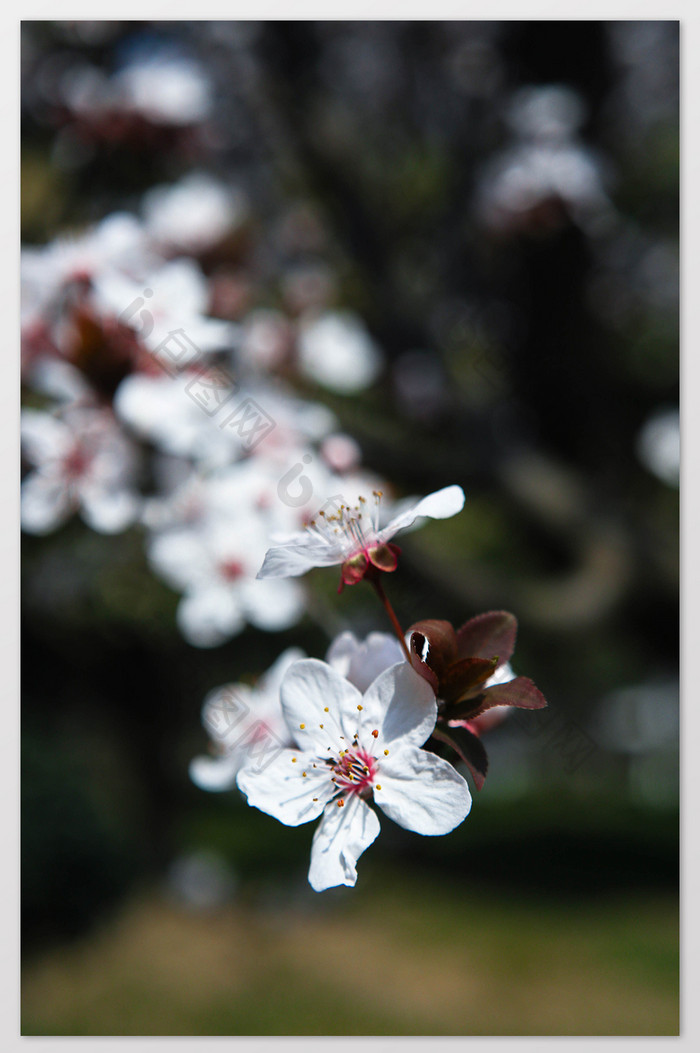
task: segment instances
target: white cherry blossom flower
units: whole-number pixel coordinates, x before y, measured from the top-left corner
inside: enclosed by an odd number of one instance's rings
[[[484,166],[477,193],[477,206],[485,223],[496,230],[528,229],[541,223],[559,225],[562,207],[584,231],[594,235],[604,229],[614,220],[614,209],[606,189],[609,177],[599,157],[585,145],[577,132],[585,115],[581,98],[569,89],[558,85],[521,88],[512,99],[508,119],[516,142]]]
[[[645,467],[670,487],[678,487],[680,476],[680,432],[679,413],[677,409],[662,409],[657,411],[647,420],[638,434],[636,442],[636,452]]]
[[[282,679],[292,664],[307,656],[300,648],[288,648],[277,659],[267,672],[260,677],[254,687],[241,683],[216,688],[206,697],[202,712],[203,725],[211,736],[214,756],[201,756],[194,758],[190,765],[189,774],[194,783],[204,790],[218,792],[233,789],[238,771],[246,764],[260,767],[281,748],[289,746],[293,743],[281,709],[280,690]]]
[[[342,565],[342,581],[346,584],[354,584],[363,578],[370,567],[386,571],[395,570],[397,563],[395,547],[387,544],[396,533],[413,525],[416,520],[423,517],[438,519],[451,517],[462,509],[464,502],[464,492],[458,485],[452,485],[426,496],[394,517],[382,530],[379,526],[379,505],[382,494],[375,490],[373,514],[368,511],[366,498],[361,497],[354,507],[342,503],[334,514],[321,514],[309,524],[306,532],[294,535],[268,549],[258,577],[263,578],[299,576],[314,567]]]
[[[211,85],[202,66],[194,60],[174,53],[152,51],[148,57],[136,58],[110,76],[94,65],[83,63],[69,67],[61,79],[58,87],[60,100],[79,120],[97,123],[116,118],[139,117],[155,125],[179,128],[204,121],[211,110]]]
[[[296,662],[283,679],[281,690],[282,711],[297,747],[283,750],[263,769],[242,768],[236,781],[249,803],[291,827],[322,817],[313,839],[309,880],[316,892],[337,885],[355,885],[357,859],[379,834],[380,822],[370,802],[404,828],[427,836],[449,833],[466,818],[472,803],[467,783],[448,762],[421,748],[436,724],[437,708],[433,690],[406,662],[397,663],[379,675],[364,694],[328,664],[312,658]]]
[[[355,440],[349,435],[342,433],[335,433],[326,437],[321,445],[321,454],[326,464],[334,471],[341,473],[345,473],[357,468],[361,460],[361,449]]]
[[[319,315],[312,314],[301,322],[298,340],[299,369],[304,376],[334,391],[344,394],[352,394],[365,389],[377,378],[382,366],[382,358],[378,349],[359,317],[349,311],[326,311]]]
[[[138,437],[150,440],[162,453],[181,458],[190,458],[207,469],[229,465],[244,453],[240,437],[228,429],[218,426],[224,411],[218,409],[216,417],[209,413],[196,401],[198,377],[195,372],[185,371],[175,376],[133,373],[122,381],[114,397],[114,408],[117,415]],[[225,407],[233,402],[229,392],[222,388],[220,397]]]
[[[113,76],[110,83],[114,101],[119,108],[139,113],[154,123],[177,126],[200,122],[208,116],[211,108],[211,85],[201,65],[194,60],[163,52],[152,54],[146,61],[135,61],[123,68]]]
[[[20,421],[24,456],[34,467],[23,481],[21,499],[21,524],[25,532],[41,535],[51,533],[77,511],[91,528],[103,533],[123,532],[135,519],[139,510],[139,499],[132,489],[132,478],[135,466],[135,452],[108,410],[87,408],[69,410],[61,418],[40,410],[24,410]]]
[[[137,276],[148,265],[153,263],[144,229],[136,217],[127,212],[116,212],[108,215],[101,221],[77,235],[61,235],[44,246],[23,248],[21,258],[22,314],[30,314],[36,310],[44,311],[65,287],[74,282],[91,281],[101,274],[115,272]]]
[[[166,368],[181,368],[198,360],[202,352],[215,351],[229,346],[236,337],[236,327],[232,323],[208,317],[209,289],[207,281],[196,261],[188,257],[179,257],[144,273],[136,280],[115,271],[98,274],[93,281],[95,302],[100,310],[117,316],[125,324],[132,328],[147,349],[155,354]]]
[[[486,224],[498,229],[516,226],[532,210],[551,200],[558,200],[564,203],[576,222],[586,230],[593,230],[612,215],[612,206],[604,190],[599,163],[592,153],[576,143],[548,144],[524,144],[515,148],[486,169],[481,186],[480,204]]]
[[[265,631],[278,631],[288,628],[299,620],[305,610],[305,593],[296,582],[260,582],[255,579],[255,569],[259,562],[264,519],[246,511],[237,521],[225,522],[215,518],[193,526],[162,532],[151,539],[147,551],[152,568],[173,588],[183,593],[177,612],[178,625],[185,639],[194,646],[206,648],[217,646],[241,632],[247,622]]]
[[[204,172],[192,172],[173,185],[155,187],[146,193],[143,204],[144,223],[147,231],[157,244],[168,249],[197,255],[222,241],[235,228],[241,225],[247,214],[247,204],[242,194],[226,186]]]
[[[42,354],[30,365],[29,378],[33,390],[59,403],[77,403],[88,404],[94,400],[94,392],[81,371],[65,359]]]
[[[577,133],[586,115],[583,100],[575,91],[563,85],[551,84],[547,85],[526,86],[518,90],[511,100],[506,117],[512,131],[517,137],[543,142],[565,141]]]

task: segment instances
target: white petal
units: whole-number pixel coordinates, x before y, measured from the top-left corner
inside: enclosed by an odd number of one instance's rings
[[[452,485],[424,497],[416,505],[397,516],[378,534],[379,541],[384,542],[391,538],[400,530],[411,526],[417,518],[426,516],[435,519],[448,518],[458,513],[463,507],[465,498],[462,488],[456,485]]]
[[[356,636],[351,631],[345,630],[334,639],[329,648],[326,655],[326,662],[339,672],[343,676],[347,678],[351,665],[361,646]]]
[[[183,316],[183,326],[191,343],[199,350],[205,352],[226,349],[236,341],[238,330],[235,325],[223,320],[198,316],[188,316],[185,321]],[[153,337],[147,337],[143,342],[148,346],[150,345],[152,350],[156,350],[160,341],[156,341]],[[196,360],[197,354],[193,354],[192,361]],[[174,316],[177,324],[178,318]]]
[[[194,758],[190,764],[189,769],[190,778],[200,789],[212,792],[219,792],[231,790],[235,785],[236,776],[240,768],[242,757],[239,753],[233,752],[217,758],[202,756]]]
[[[267,631],[277,631],[285,629],[299,621],[305,610],[305,594],[298,584],[284,580],[254,580],[241,583],[241,600],[247,619],[258,628]]]
[[[350,631],[344,631],[333,641],[326,655],[326,661],[336,669],[361,691],[365,692],[380,673],[403,659],[403,651],[397,639],[389,633],[371,632],[361,644]]]
[[[236,222],[240,222],[245,212],[245,204],[241,195],[233,192],[204,173],[194,172],[173,185],[158,186],[147,192],[143,201],[144,223],[153,240],[176,246],[194,254],[220,241]]]
[[[402,827],[424,835],[440,835],[448,833],[465,819],[471,808],[471,796],[466,782],[447,761],[415,746],[405,746],[382,761],[376,782],[382,787],[374,790],[374,800],[389,817]]]
[[[22,410],[20,423],[22,450],[25,457],[34,464],[40,465],[47,461],[53,461],[63,456],[69,452],[73,442],[70,430],[64,422],[43,411],[28,409]]]
[[[513,670],[509,662],[506,662],[494,672],[494,674],[484,683],[484,689],[514,680],[516,675]]]
[[[308,538],[304,535],[297,535],[298,540],[291,543],[271,547],[267,552],[257,578],[298,576],[315,567],[331,566],[342,563],[344,555],[342,550],[322,539]]]
[[[153,288],[156,292],[153,302],[153,308],[167,314],[171,311],[180,311],[183,317],[191,314],[195,316],[206,310],[208,293],[206,280],[198,264],[193,260],[186,257],[180,257],[165,264],[158,272],[153,281]]]
[[[107,534],[119,533],[129,527],[135,520],[138,514],[139,502],[135,495],[123,490],[110,492],[95,487],[83,488],[81,493],[82,507],[81,514],[86,523],[93,529],[99,532]]]
[[[291,647],[283,651],[270,668],[261,676],[256,689],[262,693],[279,696],[281,684],[289,668],[296,662],[307,657],[305,652],[301,648]]]
[[[95,253],[101,253],[105,260],[126,268],[141,262],[146,244],[144,233],[141,223],[133,214],[126,212],[114,212],[106,216],[93,230],[92,239]]]
[[[437,718],[437,706],[433,690],[426,680],[411,667],[404,659],[379,675],[364,695],[363,702],[366,713],[366,721],[379,731],[378,744],[384,745],[409,743],[415,746],[421,746],[433,731]]]
[[[156,572],[168,584],[175,589],[180,590],[207,584],[212,578],[212,567],[201,536],[196,530],[184,528],[167,531],[155,535],[150,542],[147,549],[148,558]]]
[[[244,684],[233,684],[212,690],[207,697],[203,709],[203,722],[211,737],[225,748],[225,754],[214,763],[228,764],[235,773],[245,767],[262,770],[282,749],[292,745],[292,740],[283,718],[279,698],[262,694],[260,688],[251,688]]]
[[[328,665],[316,659],[305,659],[293,664],[284,679],[281,688],[281,702],[285,719],[294,738],[303,748],[316,751],[320,757],[330,756],[329,745],[335,755],[342,743],[343,727],[343,709],[350,709],[357,715],[357,706],[362,704],[362,696],[350,683]]]
[[[254,722],[252,711],[255,700],[255,690],[246,684],[238,683],[215,688],[207,694],[202,709],[202,722],[209,735],[226,749],[227,753],[232,752],[238,742],[247,736]]]
[[[396,637],[389,633],[373,632],[367,636],[360,653],[352,664],[348,678],[362,691],[366,691],[379,674],[393,665],[403,660],[404,654],[401,644]]]
[[[91,391],[81,372],[67,361],[46,355],[36,361],[31,373],[31,385],[33,389],[62,402],[74,402],[81,398],[89,398]]]
[[[22,485],[21,494],[21,526],[25,532],[38,535],[45,535],[54,530],[66,520],[74,509],[69,491],[60,479],[50,475],[45,476],[37,472],[27,476]]]
[[[168,422],[168,413],[171,409],[171,388],[176,387],[175,382],[164,376],[152,376],[136,373],[128,376],[120,384],[114,396],[113,404],[116,415],[133,430],[137,435],[160,440]]]
[[[680,427],[678,410],[663,409],[654,413],[643,426],[636,440],[636,452],[645,467],[670,486],[678,487],[680,468]]]
[[[376,814],[356,793],[346,797],[344,806],[339,806],[337,800],[330,801],[325,808],[323,818],[314,834],[308,880],[316,892],[339,885],[354,886],[357,878],[356,863],[362,853],[376,838],[380,830],[380,824]]]
[[[272,816],[286,825],[295,826],[316,818],[336,791],[336,787],[331,781],[329,768],[324,765],[313,766],[316,761],[315,755],[296,750],[285,749],[276,753],[273,759],[264,767],[243,767],[236,779],[238,787],[246,796],[249,804]]]
[[[212,587],[191,593],[182,599],[177,610],[177,622],[186,640],[194,646],[206,648],[220,645],[241,631],[245,624],[236,595],[232,590],[216,587]]]
[[[298,346],[299,364],[302,374],[334,391],[344,394],[351,394],[363,390],[375,380],[381,368],[382,360],[375,344],[359,318],[350,312],[328,311],[319,317],[302,325],[299,335]]]

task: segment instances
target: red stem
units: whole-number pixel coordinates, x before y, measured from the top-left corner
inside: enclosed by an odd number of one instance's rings
[[[385,593],[379,576],[370,580],[386,610],[401,645],[408,661],[411,662],[411,658],[400,623]]]

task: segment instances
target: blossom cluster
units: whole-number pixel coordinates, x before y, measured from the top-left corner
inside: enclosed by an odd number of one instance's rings
[[[332,642],[324,661],[287,648],[254,688],[241,684],[214,689],[205,700],[203,717],[213,748],[191,763],[190,777],[204,790],[239,790],[252,805],[291,826],[320,818],[313,840],[309,881],[315,890],[357,882],[356,861],[380,833],[378,812],[419,835],[446,835],[468,816],[472,801],[466,772],[479,790],[489,766],[480,736],[513,707],[537,709],[546,703],[531,681],[514,675],[509,663],[515,643],[516,619],[504,612],[489,612],[455,630],[448,622],[428,618],[403,631],[384,590],[383,579],[399,567],[401,551],[393,537],[430,519],[458,515],[466,499],[460,485],[448,486],[419,500],[394,501],[385,482],[360,465],[360,451],[324,404],[297,396],[294,380],[349,393],[372,383],[382,362],[360,319],[320,304],[314,283],[307,304],[298,285],[295,312],[241,307],[230,273],[225,288],[206,270],[209,253],[226,253],[246,210],[210,180],[186,178],[180,185],[147,196],[142,215],[115,213],[81,235],[25,251],[23,258],[23,380],[29,397],[21,418],[25,475],[20,508],[25,532],[49,535],[77,512],[88,526],[107,535],[139,527],[151,569],[181,595],[176,621],[187,642],[203,648],[221,645],[248,625],[274,633],[300,620],[308,603],[302,576],[315,567],[338,567],[339,590],[365,582],[377,593],[394,633],[374,632],[362,641],[346,630]]]
[[[174,185],[146,192],[139,213],[115,212],[81,233],[22,251],[22,374],[26,407],[22,413],[23,464],[21,519],[24,532],[46,536],[77,513],[93,529],[109,535],[134,526],[141,530],[151,570],[182,595],[176,618],[186,641],[201,648],[220,645],[249,624],[269,632],[295,625],[307,607],[307,593],[298,581],[255,581],[270,536],[297,531],[327,504],[331,512],[349,491],[387,488],[381,479],[362,468],[360,449],[322,402],[299,397],[294,384],[348,394],[372,384],[382,366],[382,355],[358,316],[333,307],[331,290],[297,265],[285,274],[286,299],[277,309],[259,306],[239,258],[250,213],[243,195],[202,173],[193,173]]]
[[[530,679],[514,675],[510,663],[518,624],[512,614],[498,610],[474,617],[456,631],[448,621],[428,620],[415,623],[404,634],[384,590],[382,576],[397,570],[400,551],[389,539],[421,518],[445,518],[459,512],[465,499],[461,488],[453,485],[428,496],[396,516],[384,529],[366,511],[366,498],[268,549],[260,573],[261,578],[297,576],[316,566],[341,566],[341,587],[366,581],[375,589],[394,626],[395,635],[374,631],[362,642],[347,630],[334,639],[323,662],[292,649],[285,651],[254,688],[240,684],[216,689],[205,701],[203,718],[212,740],[212,756],[195,758],[190,776],[204,790],[226,790],[237,786],[251,805],[292,827],[320,818],[313,837],[308,880],[316,891],[357,882],[357,860],[381,832],[377,809],[406,830],[425,835],[447,835],[467,817],[473,803],[468,783],[458,768],[463,763],[480,790],[489,764],[480,735],[514,708],[539,709],[547,703]]]
[[[473,804],[469,785],[481,789],[489,766],[481,736],[516,707],[535,710],[546,704],[536,686],[511,668],[517,626],[514,616],[499,610],[476,616],[458,628],[431,616],[403,629],[384,591],[385,576],[398,571],[402,552],[393,537],[430,519],[458,515],[466,499],[460,485],[447,486],[418,500],[396,500],[389,484],[362,465],[360,448],[322,401],[324,391],[347,397],[371,387],[385,367],[382,352],[358,315],[338,305],[336,275],[324,252],[319,220],[309,206],[294,207],[278,221],[274,235],[284,249],[272,263],[245,193],[195,168],[174,184],[150,187],[129,211],[115,211],[83,230],[22,251],[22,530],[49,536],[76,515],[103,535],[139,530],[150,569],[180,596],[176,618],[186,642],[202,649],[221,645],[249,626],[273,633],[296,625],[310,605],[303,577],[311,568],[339,568],[338,591],[364,583],[378,596],[393,632],[372,631],[363,640],[345,630],[332,641],[323,660],[288,647],[255,683],[218,686],[204,699],[203,720],[211,741],[210,754],[191,761],[190,778],[205,791],[240,791],[249,804],[292,826],[319,819],[313,838],[309,882],[316,891],[357,882],[357,861],[380,833],[380,815],[421,835],[447,835],[466,819]],[[59,112],[66,136],[77,127],[86,142],[187,150],[203,135],[213,100],[205,71],[182,58],[163,56],[106,74],[86,63],[62,79]],[[564,128],[553,143],[535,150],[527,196],[554,194],[561,164],[575,165],[575,120],[559,97],[547,104]],[[513,196],[504,167],[483,215],[501,217]],[[605,211],[606,200],[590,169],[580,206],[587,216]],[[428,413],[430,372],[417,352],[419,414]],[[397,396],[413,406],[412,381],[404,369]]]

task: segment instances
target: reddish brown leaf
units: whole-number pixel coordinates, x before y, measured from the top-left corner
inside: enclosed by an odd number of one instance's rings
[[[409,632],[418,632],[428,641],[428,652],[424,656],[419,650],[418,655],[440,676],[458,658],[456,634],[452,625],[448,621],[428,619],[416,623],[410,627]]]
[[[514,615],[505,611],[492,611],[476,616],[465,623],[456,633],[459,658],[476,657],[488,659],[498,655],[498,668],[507,662],[513,654],[517,632],[517,621]]]
[[[547,701],[531,679],[520,676],[512,680],[486,689],[483,694],[483,699],[489,704],[483,705],[481,711],[499,705],[506,705],[535,710],[547,707]]]
[[[496,666],[496,661],[479,658],[466,658],[451,665],[440,679],[440,686],[439,697],[449,704],[458,703],[468,695],[477,693],[477,689],[492,675]]]
[[[419,632],[415,632],[411,635],[410,642],[410,649],[411,663],[413,667],[428,682],[437,696],[440,683],[436,674],[421,657],[428,640]]]
[[[530,679],[517,676],[514,680],[485,689],[478,695],[463,700],[450,707],[445,715],[450,719],[471,720],[490,709],[500,706],[511,706],[532,710],[544,708],[547,704],[543,696]]]
[[[487,709],[493,707],[483,703],[486,695],[483,691],[471,697],[466,698],[451,705],[445,710],[445,717],[449,720],[470,720],[478,716]]]

